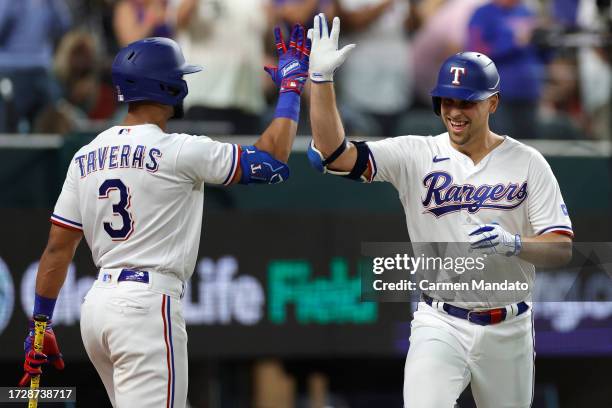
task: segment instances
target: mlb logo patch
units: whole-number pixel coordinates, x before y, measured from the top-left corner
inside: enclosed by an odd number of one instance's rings
[[[565,216],[569,216],[567,208],[565,204],[561,204],[561,208],[562,212]]]
[[[120,136],[122,134],[129,134],[131,130],[132,129],[124,128],[122,129],[120,129],[119,132]]]
[[[102,281],[105,282],[110,282],[112,279],[112,275],[108,273],[105,273],[102,278]]]

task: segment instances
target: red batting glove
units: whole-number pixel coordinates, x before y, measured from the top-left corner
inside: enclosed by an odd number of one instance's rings
[[[38,353],[33,349],[34,339],[34,321],[30,319],[30,329],[24,343],[25,358],[24,367],[24,374],[19,383],[19,386],[27,386],[32,376],[40,375],[42,372],[41,365],[50,362],[57,370],[63,370],[65,365],[60,351],[57,342],[56,338],[51,326],[51,322],[48,323],[45,332],[42,353]]]

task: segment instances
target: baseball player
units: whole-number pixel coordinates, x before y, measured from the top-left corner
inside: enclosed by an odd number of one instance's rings
[[[184,407],[187,399],[187,335],[180,302],[186,282],[194,271],[202,223],[204,184],[278,184],[289,177],[287,161],[296,132],[301,93],[307,77],[309,46],[303,27],[294,26],[288,48],[279,31],[275,30],[279,65],[265,68],[280,89],[275,118],[252,147],[216,142],[206,137],[165,133],[166,121],[181,114],[181,104],[188,91],[183,75],[199,72],[201,67],[187,64],[178,45],[167,38],[149,38],[132,43],[118,53],[112,66],[112,75],[121,101],[129,103],[129,111],[122,124],[106,130],[77,152],[70,163],[65,182],[51,218],[50,237],[38,268],[34,315],[43,314],[52,319],[55,302],[78,244],[84,235],[100,274],[84,300],[81,312],[81,331],[86,352],[99,373],[113,407]],[[20,385],[26,385],[32,375],[40,374],[42,363],[53,362],[58,369],[64,366],[53,330],[48,325],[42,354],[32,351],[32,331],[25,340],[25,374]]]
[[[434,110],[447,128],[447,132],[436,136],[404,136],[373,142],[347,142],[335,102],[333,75],[354,45],[348,45],[338,51],[339,19],[335,18],[330,33],[324,15],[315,16],[313,29],[307,34],[313,40],[309,75],[312,82],[311,106],[310,110],[313,138],[308,154],[312,165],[321,172],[366,182],[388,181],[396,188],[405,211],[408,230],[412,242],[467,242],[473,251],[485,253],[501,265],[511,260],[528,282],[534,282],[534,266],[556,266],[568,262],[571,257],[572,226],[556,180],[548,164],[540,153],[510,137],[496,134],[488,126],[489,115],[494,113],[500,101],[498,72],[493,62],[483,53],[463,52],[452,56],[444,62],[439,72],[437,85],[431,92]],[[533,398],[534,354],[531,304],[523,299],[517,303],[500,305],[485,300],[469,309],[462,303],[447,303],[424,294],[413,319],[409,350],[405,366],[404,403],[407,408],[452,408],[463,389],[470,383],[478,407],[529,407]]]

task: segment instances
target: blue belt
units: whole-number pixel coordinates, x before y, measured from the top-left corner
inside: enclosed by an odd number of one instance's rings
[[[119,276],[117,280],[119,282],[124,281],[128,281],[144,283],[149,283],[149,274],[147,271],[128,269],[122,269]]]
[[[449,315],[463,319],[482,326],[497,324],[505,320],[507,316],[507,308],[500,308],[485,310],[478,310],[478,311],[457,307],[444,302],[442,305],[442,309]],[[516,304],[517,310],[516,316],[523,314],[530,308],[524,301]],[[431,307],[435,300],[429,296],[423,293],[422,296],[424,301]]]

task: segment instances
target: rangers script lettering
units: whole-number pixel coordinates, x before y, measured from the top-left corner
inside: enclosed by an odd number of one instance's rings
[[[439,217],[449,213],[465,209],[470,213],[475,213],[482,208],[508,210],[516,208],[524,202],[528,195],[526,181],[520,185],[515,183],[489,185],[485,184],[478,186],[467,184],[462,185],[452,184],[453,178],[448,172],[433,172],[424,177],[423,184],[427,189],[425,198],[422,202],[427,212]],[[492,204],[504,200],[507,204]]]

